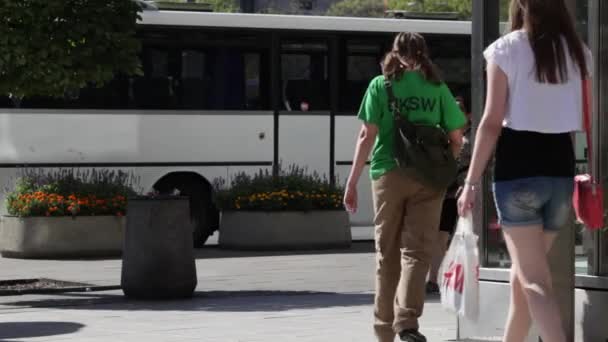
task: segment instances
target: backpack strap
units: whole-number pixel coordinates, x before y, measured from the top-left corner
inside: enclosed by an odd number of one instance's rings
[[[392,82],[386,78],[385,79],[384,84],[386,91],[388,97],[389,107],[393,116],[394,120],[400,120],[403,118],[399,109],[399,107],[397,104],[397,100],[394,94]]]
[[[394,94],[392,82],[386,78],[385,79],[384,84],[388,98],[389,106],[393,116],[393,120],[396,126],[401,128],[402,133],[406,134],[408,138],[412,141],[416,140],[417,135],[415,126],[412,122],[407,119],[407,113],[403,114],[400,110],[398,104],[397,99]]]

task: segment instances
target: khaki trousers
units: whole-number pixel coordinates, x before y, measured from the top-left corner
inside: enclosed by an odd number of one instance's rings
[[[372,188],[375,214],[376,280],[375,306],[374,311],[375,318],[374,331],[379,342],[393,342],[396,334],[405,329],[418,329],[418,318],[422,315],[425,298],[425,287],[427,274],[437,241],[442,203],[445,192],[431,189],[410,178],[397,170],[393,170],[372,182]]]

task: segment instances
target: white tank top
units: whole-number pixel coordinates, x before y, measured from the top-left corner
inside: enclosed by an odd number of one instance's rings
[[[546,133],[562,133],[582,130],[582,82],[579,70],[572,59],[565,45],[568,68],[568,79],[566,83],[555,84],[541,83],[536,80],[535,63],[534,55],[526,31],[519,30],[510,33],[497,40],[485,50],[484,55],[487,61],[497,64],[508,77],[508,95],[507,106],[503,126],[516,130]],[[589,74],[592,74],[592,59],[590,50],[585,46],[585,53]]]

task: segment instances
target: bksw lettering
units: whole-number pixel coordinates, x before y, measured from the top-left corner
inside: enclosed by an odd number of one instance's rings
[[[408,111],[420,111],[431,112],[435,111],[437,103],[437,99],[427,98],[423,97],[419,97],[411,96],[413,97],[399,98],[396,99],[398,108],[399,108],[400,112],[404,113]]]

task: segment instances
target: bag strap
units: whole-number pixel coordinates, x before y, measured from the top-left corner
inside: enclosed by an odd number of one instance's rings
[[[395,124],[395,127],[401,127],[401,133],[404,134],[407,139],[411,141],[417,141],[417,134],[415,126],[412,122],[408,120],[407,115],[402,115],[402,114],[397,103],[397,100],[394,94],[392,82],[386,77],[384,83],[389,102],[389,106],[393,116],[393,120]]]
[[[397,104],[397,100],[394,94],[392,82],[387,78],[385,77],[384,85],[385,87],[388,98],[389,103],[389,107],[393,116],[394,120],[399,120],[404,119],[404,118],[401,113]],[[405,118],[406,121],[408,119],[406,118]]]
[[[458,218],[457,226],[454,235],[460,235],[462,236],[471,234],[475,234],[473,227],[473,223],[472,214],[470,211],[465,216],[461,217]]]
[[[593,166],[593,154],[592,135],[591,118],[589,104],[589,95],[587,85],[584,75],[581,80],[582,88],[583,112],[583,123],[586,134],[587,146],[588,153],[587,157],[588,163],[589,173],[591,176],[592,183],[595,184],[595,180]]]

